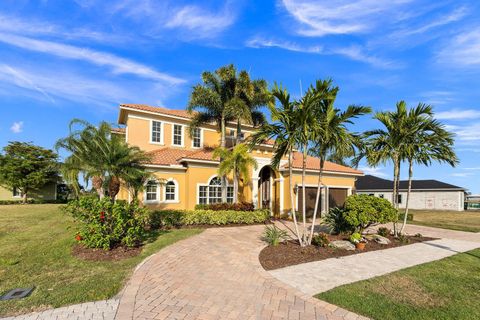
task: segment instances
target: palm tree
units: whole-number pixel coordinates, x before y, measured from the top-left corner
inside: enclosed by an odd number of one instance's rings
[[[311,229],[307,244],[311,244],[313,236],[316,217],[317,217],[319,199],[321,198],[322,177],[325,161],[328,156],[352,156],[355,152],[355,145],[357,144],[358,136],[349,131],[346,125],[353,123],[352,119],[371,112],[370,107],[354,106],[350,106],[343,112],[333,106],[339,89],[338,87],[332,87],[332,80],[316,81],[315,92],[321,97],[315,104],[314,113],[316,121],[313,132],[313,140],[314,146],[311,153],[320,159],[320,165],[318,177],[317,193]]]
[[[408,121],[407,123],[409,128],[404,149],[404,159],[408,162],[409,168],[409,174],[405,213],[400,233],[402,234],[407,223],[407,219],[409,208],[409,200],[411,192],[413,173],[413,163],[429,166],[432,161],[443,162],[447,163],[453,167],[458,163],[458,159],[453,149],[453,134],[447,131],[441,123],[434,119],[434,115],[432,106],[421,103],[419,103],[417,107],[410,109],[408,113]]]
[[[191,113],[198,111],[193,116],[190,126],[190,136],[200,125],[216,123],[217,129],[220,133],[220,148],[226,148],[226,128],[227,122],[233,121],[237,120],[237,139],[239,139],[241,127],[241,121],[252,123],[259,120],[260,115],[255,109],[262,105],[268,95],[266,93],[266,83],[262,80],[257,80],[251,81],[246,71],[241,71],[238,75],[236,68],[231,64],[220,68],[213,72],[202,72],[202,83],[193,87],[187,109]],[[222,201],[226,203],[226,177],[222,177]],[[223,162],[222,157],[219,162]]]
[[[213,153],[213,158],[222,158],[223,160],[219,167],[219,175],[226,176],[233,173],[234,202],[238,204],[239,180],[242,179],[244,183],[248,183],[249,179],[249,171],[250,167],[257,168],[257,161],[253,158],[249,152],[249,147],[245,144],[237,144],[232,150],[220,147],[215,149]]]
[[[401,101],[396,104],[396,110],[387,112],[378,112],[373,116],[386,128],[368,131],[364,133],[365,141],[364,147],[360,155],[356,157],[355,161],[357,164],[362,156],[366,157],[368,164],[374,167],[380,164],[384,164],[389,161],[393,162],[394,171],[393,196],[392,203],[398,211],[398,198],[400,167],[403,157],[406,144],[406,138],[408,135],[408,116],[406,103]],[[394,234],[398,235],[396,222],[394,222]]]
[[[97,192],[100,198],[103,198],[105,194],[105,187],[107,187],[109,195],[113,200],[119,191],[122,180],[126,181],[145,172],[144,163],[148,161],[149,157],[137,147],[128,146],[120,137],[111,135],[111,126],[104,121],[97,127],[83,120],[73,119],[70,124],[70,134],[65,138],[58,140],[55,146],[58,149],[62,148],[72,153],[65,160],[62,170],[63,175],[67,181],[78,187],[78,175],[83,175],[84,180],[92,180],[93,187]],[[80,125],[80,129],[75,128]]]
[[[291,99],[290,95],[284,87],[275,84],[271,91],[272,96],[274,99],[269,103],[268,108],[271,115],[272,123],[264,123],[250,138],[250,144],[251,148],[273,138],[274,142],[273,148],[274,152],[271,162],[272,167],[278,169],[282,158],[288,155],[289,180],[291,208],[290,214],[293,218],[295,230],[295,236],[298,240],[299,244],[303,246],[303,236],[300,234],[295,209],[293,178],[293,152],[298,146],[298,135],[297,120],[299,112],[296,101]],[[279,106],[275,106],[275,101],[279,101]]]

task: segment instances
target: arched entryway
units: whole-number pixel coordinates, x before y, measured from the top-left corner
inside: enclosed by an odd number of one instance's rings
[[[276,217],[279,213],[279,204],[278,202],[279,194],[277,186],[278,180],[277,174],[271,167],[267,165],[262,168],[259,172],[258,177],[258,207],[265,209],[269,209]]]

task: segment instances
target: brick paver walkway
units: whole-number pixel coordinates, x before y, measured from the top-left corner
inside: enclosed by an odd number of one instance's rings
[[[116,319],[264,319],[359,319],[364,318],[337,307],[304,294],[274,278],[261,267],[258,260],[258,254],[264,245],[260,239],[264,226],[248,226],[250,227],[208,229],[201,234],[179,242],[162,250],[153,256],[137,269],[123,292]]]
[[[329,259],[297,265],[270,271],[273,276],[283,282],[291,285],[307,295],[312,295],[329,290],[338,286],[382,275],[413,266],[437,260],[462,252],[468,251],[480,247],[480,233],[474,233],[448,230],[419,226],[409,225],[407,231],[411,234],[420,233],[425,236],[436,237],[441,237],[442,239],[382,250],[369,252],[338,258]]]

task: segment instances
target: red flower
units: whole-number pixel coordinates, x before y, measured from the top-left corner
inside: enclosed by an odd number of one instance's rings
[[[101,212],[100,213],[100,220],[103,222],[105,219],[105,212],[103,211]]]
[[[81,241],[82,240],[82,236],[79,234],[78,233],[75,237],[76,241]]]

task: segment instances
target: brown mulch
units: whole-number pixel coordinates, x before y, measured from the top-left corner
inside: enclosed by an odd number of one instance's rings
[[[433,240],[436,238],[408,236],[409,242],[404,244],[392,236],[388,236],[391,243],[387,245],[383,245],[373,241],[368,242],[364,250],[358,250],[352,251],[328,247],[320,247],[312,246],[300,247],[296,241],[287,241],[282,243],[277,246],[267,246],[259,253],[259,261],[265,270],[271,270],[299,264],[309,262],[322,260],[330,258],[336,258],[371,251],[386,249],[406,245]],[[329,235],[329,241],[340,240],[348,240],[348,236],[342,235]]]
[[[142,247],[124,247],[120,246],[109,250],[87,248],[82,245],[78,244],[73,247],[72,251],[72,255],[80,259],[91,261],[117,261],[136,256],[140,254]]]

